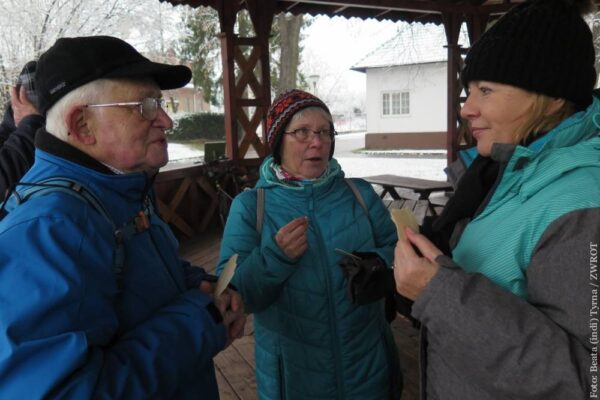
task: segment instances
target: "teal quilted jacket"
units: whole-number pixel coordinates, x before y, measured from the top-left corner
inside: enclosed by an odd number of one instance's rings
[[[347,251],[376,252],[391,266],[393,258],[393,250],[397,239],[395,229],[388,212],[369,184],[362,180],[355,181],[369,210],[369,217],[358,203],[335,159],[330,162],[331,175],[317,184],[293,188],[280,183],[270,170],[270,156],[261,166],[261,178],[256,186],[265,188],[264,217],[260,238],[256,228],[256,189],[241,193],[234,201],[225,229],[218,268],[219,272],[231,255],[238,253],[238,266],[233,282],[242,295],[247,312],[254,313],[256,349],[256,371],[259,398],[271,400],[288,399],[361,399],[398,399],[401,391],[401,376],[392,335],[384,316],[383,302],[362,306],[352,305],[347,294],[347,282],[338,263],[342,256],[336,252],[336,247]],[[273,238],[278,230],[293,219],[302,216],[309,216],[308,249],[298,260],[289,259],[278,247]]]

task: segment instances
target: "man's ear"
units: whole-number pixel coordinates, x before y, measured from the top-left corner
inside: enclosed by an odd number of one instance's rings
[[[553,115],[559,111],[560,110],[561,110],[565,103],[565,99],[561,98],[552,98],[546,109],[544,114],[548,117]]]
[[[88,121],[86,117],[86,109],[82,106],[74,106],[69,112],[66,117],[66,122],[71,140],[84,145],[92,145],[96,143],[96,139],[88,124]]]

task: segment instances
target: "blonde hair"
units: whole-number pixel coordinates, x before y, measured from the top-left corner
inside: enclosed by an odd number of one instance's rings
[[[523,143],[537,136],[542,133],[548,132],[575,112],[575,105],[571,102],[564,99],[564,102],[560,108],[552,114],[548,115],[546,113],[549,106],[556,98],[550,97],[546,95],[535,93],[531,93],[533,97],[531,105],[529,109],[529,118],[515,134],[517,143]]]

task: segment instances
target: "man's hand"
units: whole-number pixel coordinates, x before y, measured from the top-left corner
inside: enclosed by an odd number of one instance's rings
[[[296,259],[303,255],[307,248],[307,239],[308,217],[300,217],[291,221],[280,229],[275,236],[275,240],[277,244],[286,256],[292,259]]]
[[[26,88],[22,85],[17,93],[17,87],[10,87],[11,104],[13,111],[13,118],[16,126],[18,126],[21,120],[25,117],[29,115],[35,114],[40,115],[40,114],[36,107],[28,98],[26,92]]]
[[[204,293],[212,297],[214,290],[216,287],[216,283],[210,281],[204,280],[199,284],[199,289]]]
[[[223,319],[223,323],[226,329],[227,335],[227,339],[225,347],[228,347],[234,340],[243,336],[246,317],[241,297],[237,292],[229,288],[228,288],[218,297],[213,299],[213,300]],[[213,297],[214,290],[217,284],[207,281],[202,281],[200,284],[199,289],[204,293]]]
[[[246,316],[244,313],[244,309],[241,297],[237,292],[229,288],[227,288],[221,295],[214,300],[216,305],[223,317],[223,323],[226,329],[228,338],[226,343],[226,347],[230,345],[234,340],[242,337],[244,332],[244,328],[246,320]]]
[[[409,299],[414,300],[419,296],[422,290],[437,273],[440,267],[434,260],[443,253],[438,249],[424,236],[415,232],[409,228],[405,228],[406,238],[399,239],[395,248],[394,271],[394,275],[396,284],[396,288],[398,292]],[[423,257],[419,256],[415,251],[413,244],[423,255]]]

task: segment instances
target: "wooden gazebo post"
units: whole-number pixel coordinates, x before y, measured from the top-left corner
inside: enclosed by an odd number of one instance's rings
[[[444,28],[446,34],[448,54],[447,60],[447,163],[449,164],[456,159],[456,154],[459,144],[459,132],[463,125],[460,116],[460,109],[461,105],[460,94],[463,88],[460,79],[460,73],[462,66],[462,60],[460,48],[458,41],[462,19],[462,14],[451,12],[446,12],[442,14]]]
[[[223,68],[226,145],[227,156],[237,164],[241,164],[251,145],[261,159],[267,152],[267,147],[257,136],[257,128],[266,118],[266,113],[270,104],[269,36],[275,11],[275,0],[246,0],[246,6],[251,18],[256,35],[255,37],[240,37],[234,33],[234,27],[240,7],[226,0],[218,0],[217,7],[222,31],[220,35]],[[263,124],[261,136],[265,137],[265,129]],[[241,142],[239,136],[241,132]]]
[[[462,105],[466,99],[462,94],[464,88],[460,79],[460,75],[463,65],[463,55],[469,50],[458,45],[458,40],[462,23],[466,19],[468,33],[470,43],[474,43],[484,32],[489,18],[489,13],[473,13],[465,14],[458,12],[444,12],[442,15],[448,46],[448,81],[447,104],[447,159],[448,165],[457,158],[457,151],[463,146],[468,147],[475,144],[468,131],[467,127],[460,116],[460,110]]]

